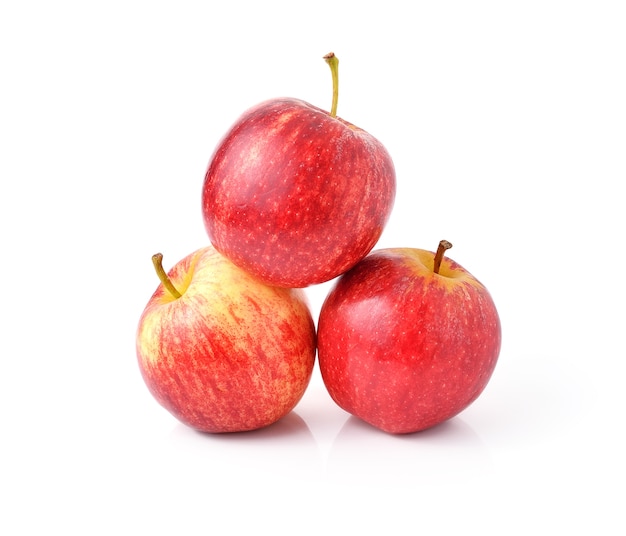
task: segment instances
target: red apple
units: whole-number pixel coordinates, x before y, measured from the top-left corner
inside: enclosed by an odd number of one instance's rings
[[[136,348],[140,370],[148,388],[157,401],[183,423],[198,430],[208,432],[235,432],[257,429],[273,423],[291,411],[302,397],[311,377],[316,351],[314,322],[302,291],[266,286],[237,267],[210,246],[199,250],[183,259],[166,274],[162,267],[160,253],[154,256],[153,261],[162,282],[149,301],[140,319],[136,339]]]
[[[442,255],[451,244],[443,240],[437,253],[412,248],[376,250],[338,279],[322,305],[318,328],[318,359],[323,381],[330,395],[341,408],[382,430],[391,433],[411,433],[431,427],[456,415],[472,403],[486,387],[497,361],[501,344],[501,327],[496,307],[487,289],[463,267]]]
[[[298,99],[282,98],[266,101],[248,110],[239,118],[217,146],[206,172],[202,193],[202,212],[206,230],[213,245],[233,262],[267,284],[288,287],[304,287],[329,280],[344,272],[368,254],[377,242],[389,217],[395,198],[395,171],[391,157],[381,142],[368,133],[335,115],[337,99],[337,59],[332,53],[325,57],[331,66],[335,90],[332,109],[330,113]]]

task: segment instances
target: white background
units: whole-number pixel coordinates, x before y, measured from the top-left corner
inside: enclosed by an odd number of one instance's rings
[[[83,2],[5,2],[0,9],[0,304],[2,337],[0,383],[0,534],[217,534],[360,534],[365,533],[476,534],[624,534],[624,518],[624,310],[623,183],[626,176],[626,17],[623,1],[327,1],[193,2],[133,1]],[[133,345],[137,321],[157,282],[149,257],[161,250],[166,268],[207,242],[200,214],[200,191],[206,165],[220,137],[245,108],[267,98],[293,95],[328,110],[331,97],[331,74],[321,56],[333,50],[340,59],[339,115],[369,131],[385,144],[397,165],[398,195],[393,214],[378,247],[405,246],[434,249],[442,237],[455,244],[449,254],[489,287],[502,317],[503,345],[497,369],[483,395],[460,416],[430,431],[400,438],[383,434],[346,415],[327,395],[316,368],[310,388],[292,414],[264,431],[228,436],[203,436],[179,424],[151,398],[139,374]],[[315,316],[330,284],[307,289]]]

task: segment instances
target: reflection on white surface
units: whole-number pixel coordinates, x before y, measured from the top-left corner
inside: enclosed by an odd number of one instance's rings
[[[295,410],[276,423],[261,430],[232,434],[203,434],[176,422],[166,439],[171,451],[188,470],[214,478],[217,474],[229,479],[250,482],[268,477],[317,482],[326,480],[335,484],[388,486],[397,488],[479,482],[497,476],[509,467],[539,467],[555,454],[546,449],[555,447],[554,442],[574,432],[578,421],[584,417],[584,397],[591,397],[590,388],[583,389],[581,376],[571,369],[566,373],[558,367],[559,359],[519,357],[502,360],[491,384],[476,402],[459,415],[437,426],[418,433],[402,435],[387,434],[338,408],[325,390],[317,369],[305,396]],[[152,408],[160,417],[159,423],[173,422],[160,408]],[[518,459],[518,453],[525,451],[534,453]]]

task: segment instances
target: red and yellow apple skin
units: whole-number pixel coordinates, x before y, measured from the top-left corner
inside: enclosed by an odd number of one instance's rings
[[[370,252],[380,237],[394,205],[396,187],[395,170],[391,157],[383,145],[366,131],[301,100],[284,98],[266,101],[246,111],[235,123],[216,148],[206,172],[202,193],[202,211],[205,227],[212,244],[233,262],[266,283],[286,287],[304,287],[329,280],[344,272]]]
[[[150,299],[140,318],[136,339],[136,348],[139,365],[145,383],[156,400],[181,422],[197,430],[216,433],[248,431],[272,424],[291,411],[302,397],[310,380],[315,359],[316,339],[314,322],[302,291],[265,286],[234,265],[210,246],[199,250],[183,259],[169,271],[169,278],[181,296],[176,298],[161,284]]]
[[[434,253],[411,248],[375,250],[337,281],[321,307],[318,329],[318,361],[324,383],[330,395],[340,407],[385,432],[400,434],[424,430],[453,417],[470,405],[484,390],[496,365],[501,345],[501,325],[495,305],[486,288],[460,265],[447,258],[443,259],[438,275],[434,270]]]

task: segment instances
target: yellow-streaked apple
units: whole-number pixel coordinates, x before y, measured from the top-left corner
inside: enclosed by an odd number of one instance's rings
[[[315,359],[316,341],[314,321],[302,290],[272,287],[257,281],[210,246],[198,250],[181,260],[168,273],[162,268],[162,254],[156,254],[152,260],[161,282],[147,304],[139,320],[136,338],[136,350],[140,371],[149,390],[157,401],[181,422],[199,431],[216,433],[249,431],[270,425],[289,413],[301,399],[310,380]]]
[[[413,433],[436,425],[462,412],[483,392],[494,371],[501,347],[501,324],[493,299],[484,285],[463,267],[444,255],[451,243],[442,240],[436,253],[413,248],[391,248],[374,251],[349,271],[341,276],[330,291],[321,308],[318,329],[318,360],[324,384],[334,401],[343,409],[377,428],[390,433]]]

